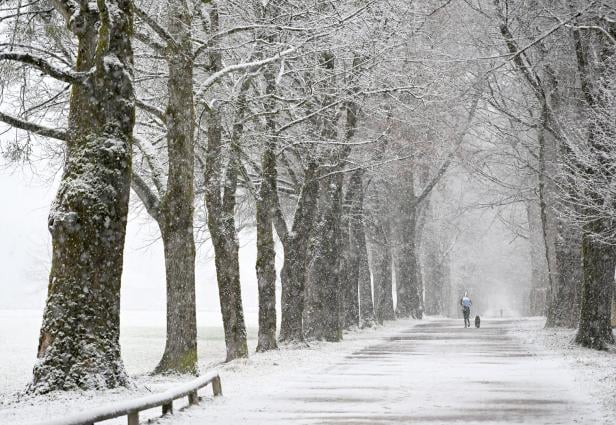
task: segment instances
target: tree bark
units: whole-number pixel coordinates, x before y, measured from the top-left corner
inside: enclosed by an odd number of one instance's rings
[[[439,315],[448,313],[447,308],[447,286],[449,283],[447,279],[448,267],[448,255],[441,229],[432,223],[433,217],[431,204],[427,204],[425,212],[425,219],[428,225],[424,230],[423,241],[423,255],[425,278],[426,283],[425,290],[425,312],[429,315]]]
[[[215,263],[227,353],[226,361],[248,356],[246,334],[241,295],[241,288],[239,270],[239,245],[235,225],[235,194],[237,183],[237,176],[239,165],[239,152],[233,146],[225,178],[224,193],[221,194],[222,166],[222,132],[219,112],[213,108],[208,113],[208,140],[204,184],[205,182],[205,200],[208,213],[208,227],[213,243],[215,255]]]
[[[343,326],[347,329],[360,325],[359,310],[359,298],[360,252],[356,235],[354,229],[356,226],[355,222],[362,219],[357,214],[358,191],[362,191],[361,184],[361,178],[362,170],[352,173],[345,198],[343,219],[342,224],[342,249],[341,280],[342,308]]]
[[[582,248],[580,241],[580,232],[561,220],[559,220],[555,243],[555,266],[554,287],[548,308],[547,315],[546,327],[559,327],[574,328],[578,325],[580,309],[579,298],[579,293],[583,279]]]
[[[342,191],[343,177],[342,173],[336,173],[322,180],[321,188],[323,195],[319,213],[320,219],[314,230],[315,239],[311,253],[312,263],[310,269],[310,278],[312,282],[308,296],[309,301],[308,320],[308,325],[305,330],[307,336],[316,339],[323,339],[327,341],[338,341],[342,340],[341,311],[340,274],[341,231],[340,230],[342,210]]]
[[[169,34],[174,37],[179,47],[171,51],[168,58],[168,101],[165,113],[167,128],[168,174],[166,191],[160,205],[159,222],[164,248],[167,290],[167,333],[165,350],[161,360],[155,369],[155,373],[197,373],[197,337],[195,287],[195,247],[193,231],[194,189],[194,124],[195,118],[193,98],[193,74],[191,29],[192,19],[191,12],[180,4],[175,4],[169,8],[168,27]]]
[[[614,339],[611,327],[611,304],[613,296],[614,276],[616,265],[616,249],[613,244],[603,242],[601,238],[607,233],[612,234],[614,227],[614,220],[610,217],[600,217],[589,222],[583,228],[582,250],[583,266],[583,281],[580,318],[576,342],[583,346],[596,349],[604,349],[607,344],[614,344]],[[576,56],[581,86],[581,93],[589,110],[597,108],[605,108],[605,98],[597,84],[600,79],[612,77],[606,74],[606,62],[614,56],[614,46],[606,38],[603,32],[598,40],[582,36],[579,28],[575,27],[572,31],[575,44]],[[577,170],[591,182],[596,173],[603,173],[614,179],[613,164],[605,160],[605,146],[598,138],[598,133],[610,133],[601,123],[589,119],[587,138],[587,144],[591,149],[591,155],[598,157],[599,170],[582,168]],[[581,212],[591,217],[593,206],[613,201],[609,198],[607,199],[591,185],[587,190],[582,189],[584,205]],[[609,27],[611,41],[616,37],[616,24]],[[595,52],[600,52],[596,56],[590,51],[593,46]]]
[[[308,242],[315,220],[319,188],[317,177],[318,167],[317,162],[311,161],[306,169],[304,181],[294,215],[292,229],[288,233],[279,206],[277,209],[275,218],[277,232],[283,244],[284,254],[284,261],[281,273],[282,290],[281,295],[281,326],[279,340],[285,343],[296,343],[304,341],[303,319],[304,309],[304,292],[306,275]]]
[[[356,186],[356,198],[352,208],[350,227],[350,234],[351,246],[354,251],[357,258],[356,265],[354,264],[357,270],[357,282],[353,287],[353,304],[357,303],[357,287],[359,287],[359,310],[362,327],[370,327],[375,323],[376,319],[375,314],[370,270],[369,263],[365,229],[363,176],[365,171],[363,169],[352,174],[350,186]]]
[[[541,229],[541,215],[539,202],[535,199],[531,199],[526,202],[526,207],[530,250],[531,272],[531,290],[529,296],[529,312],[531,316],[544,316],[547,312],[546,294],[549,286],[548,277],[548,270],[545,249],[546,245],[543,239],[543,233]]]
[[[372,239],[371,250],[372,256],[375,302],[375,313],[377,321],[381,324],[386,320],[395,320],[396,316],[395,313],[393,297],[392,264],[392,253],[390,233],[390,220],[383,214],[379,214],[378,221]]]
[[[398,316],[405,317],[422,318],[420,297],[417,279],[417,259],[415,243],[416,239],[416,224],[417,220],[415,198],[412,186],[413,179],[411,175],[404,192],[400,197],[400,213],[398,233],[399,233],[399,247],[396,260],[397,264],[396,272],[396,287],[398,298],[396,312]]]
[[[613,296],[614,276],[616,265],[616,248],[592,239],[589,235],[585,235],[583,242],[583,262],[584,274],[579,328],[575,339],[576,343],[588,348],[599,349],[605,349],[607,344],[614,344],[614,339],[611,324],[611,305]],[[598,234],[602,229],[592,228],[589,233]],[[599,225],[594,223],[593,227]]]
[[[215,263],[219,295],[227,352],[226,361],[248,356],[246,329],[242,305],[239,263],[239,245],[235,223],[236,190],[240,165],[240,138],[243,133],[246,108],[246,93],[250,85],[250,77],[245,77],[237,97],[236,112],[231,137],[226,172],[223,166],[225,156],[223,152],[221,113],[217,104],[206,107],[207,115],[207,133],[208,139],[204,172],[205,202],[208,213],[207,222],[215,253]],[[209,51],[209,59],[213,72],[222,70],[222,58],[214,40]],[[210,9],[210,33],[215,34],[220,30],[218,8],[215,2]]]
[[[257,351],[261,352],[277,348],[276,337],[276,301],[275,292],[276,288],[275,245],[273,237],[273,215],[277,202],[277,163],[275,151],[275,144],[272,134],[266,141],[261,159],[262,177],[256,204],[257,254],[256,268],[258,285],[259,301],[259,326]],[[274,90],[273,75],[266,74],[267,85],[266,94],[272,95]],[[267,127],[271,133],[274,129],[274,123],[269,117]],[[268,110],[273,110],[273,105],[269,106]]]
[[[130,1],[113,1],[114,13],[110,14],[104,2],[98,1],[99,14],[82,7],[78,16],[83,25],[76,30],[78,45],[77,71],[85,71],[95,67],[94,72],[83,84],[73,86],[70,101],[67,159],[57,195],[49,216],[49,229],[52,236],[52,260],[47,299],[39,341],[37,361],[33,371],[33,380],[26,391],[40,393],[58,390],[111,388],[129,383],[120,355],[119,336],[120,293],[124,246],[130,189],[132,136],[135,119],[131,36],[132,32],[132,5]]]

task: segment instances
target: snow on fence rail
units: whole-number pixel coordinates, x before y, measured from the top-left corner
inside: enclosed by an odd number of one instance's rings
[[[138,425],[139,421],[139,412],[145,410],[161,406],[162,408],[162,414],[173,413],[173,401],[188,395],[189,405],[195,405],[199,403],[198,390],[212,383],[214,397],[222,395],[222,390],[220,377],[217,371],[212,371],[205,375],[177,387],[161,393],[133,400],[111,404],[104,406],[85,412],[60,419],[36,423],[31,425],[92,425],[99,422],[124,416],[127,416],[128,425]]]

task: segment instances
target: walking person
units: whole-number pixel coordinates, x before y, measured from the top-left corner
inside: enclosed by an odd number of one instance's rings
[[[470,307],[472,306],[472,302],[470,298],[469,299],[468,294],[469,293],[465,292],[463,297],[460,300],[460,304],[462,307],[463,314],[464,318],[464,327],[466,328],[470,327]]]

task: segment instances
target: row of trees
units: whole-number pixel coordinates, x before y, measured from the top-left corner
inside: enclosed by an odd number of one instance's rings
[[[167,294],[167,341],[157,373],[197,371],[195,296],[195,229],[203,219],[213,246],[228,360],[248,356],[239,271],[238,210],[247,211],[257,235],[257,274],[259,293],[258,352],[276,348],[278,343],[303,343],[306,338],[340,341],[344,329],[405,317],[444,313],[449,299],[449,264],[454,237],[449,234],[431,200],[432,192],[442,189],[444,174],[460,159],[478,174],[506,184],[476,162],[487,149],[466,145],[470,136],[505,142],[503,152],[525,164],[524,199],[539,221],[551,286],[551,312],[565,295],[555,283],[558,275],[570,280],[572,274],[554,272],[555,258],[563,264],[562,248],[558,234],[573,236],[576,232],[558,231],[567,194],[593,193],[593,208],[603,207],[610,187],[608,162],[603,161],[604,188],[598,191],[587,165],[568,175],[557,165],[578,163],[548,156],[578,153],[572,146],[605,146],[609,137],[609,98],[593,104],[580,98],[574,123],[587,122],[586,131],[564,132],[571,110],[555,116],[552,92],[542,86],[563,62],[549,56],[560,51],[544,43],[563,41],[559,33],[575,34],[581,45],[578,72],[603,73],[604,79],[586,77],[590,97],[606,92],[610,55],[591,55],[601,45],[608,53],[613,37],[613,11],[601,1],[558,10],[543,23],[538,4],[511,7],[505,2],[374,2],[366,0],[294,2],[282,0],[237,2],[194,0],[138,1],[14,0],[0,10],[3,122],[19,130],[16,138],[2,149],[14,160],[27,160],[35,142],[60,155],[64,172],[48,222],[53,241],[53,264],[31,391],[118,386],[127,382],[119,351],[119,308],[124,238],[131,188],[159,227],[165,254]],[[607,290],[607,247],[592,219],[583,226],[586,260],[583,311],[601,313]],[[282,244],[281,295],[281,326],[277,337],[275,234]],[[526,147],[522,153],[513,146],[512,133]],[[590,144],[573,143],[595,133]],[[584,323],[597,323],[590,315]]]
[[[614,342],[610,321],[614,282],[614,233],[613,184],[614,104],[616,9],[613,2],[572,0],[519,2],[496,0],[492,2],[466,2],[475,12],[475,19],[490,25],[478,36],[483,42],[483,57],[489,60],[501,54],[510,57],[507,65],[495,65],[489,79],[486,100],[494,118],[487,131],[498,136],[472,162],[472,170],[497,188],[499,205],[520,203],[525,205],[526,215],[524,235],[530,242],[532,269],[531,313],[547,314],[547,327],[578,327],[576,341],[584,346],[600,349]],[[496,55],[490,40],[500,40],[501,47]],[[491,170],[486,164],[508,164]],[[513,229],[519,228],[520,223],[511,222]]]
[[[35,142],[63,153],[63,176],[48,222],[53,239],[53,264],[31,391],[118,386],[127,382],[119,350],[120,279],[130,187],[159,226],[164,247],[167,288],[167,338],[165,352],[155,372],[197,372],[195,301],[195,220],[204,217],[214,250],[228,361],[248,354],[239,275],[237,205],[248,205],[257,234],[259,299],[258,352],[276,348],[278,343],[303,343],[306,338],[340,341],[343,329],[395,318],[391,269],[396,268],[397,314],[404,317],[423,315],[423,291],[419,278],[416,245],[421,206],[444,174],[469,127],[478,101],[473,75],[454,85],[455,71],[443,65],[434,67],[437,77],[416,59],[433,42],[425,30],[440,25],[442,2],[378,4],[368,1],[294,3],[285,1],[226,2],[181,0],[140,2],[116,0],[8,2],[2,12],[4,105],[17,107],[17,113],[2,112],[0,120],[22,131],[5,152],[25,161]],[[283,248],[281,326],[277,339],[275,233]],[[463,130],[438,124],[443,118],[464,123]],[[61,149],[42,138],[61,140]]]

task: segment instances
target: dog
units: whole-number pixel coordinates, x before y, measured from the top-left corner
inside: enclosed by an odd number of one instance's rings
[[[478,314],[475,318],[475,326],[476,328],[480,328],[480,324],[481,320],[479,315]]]

